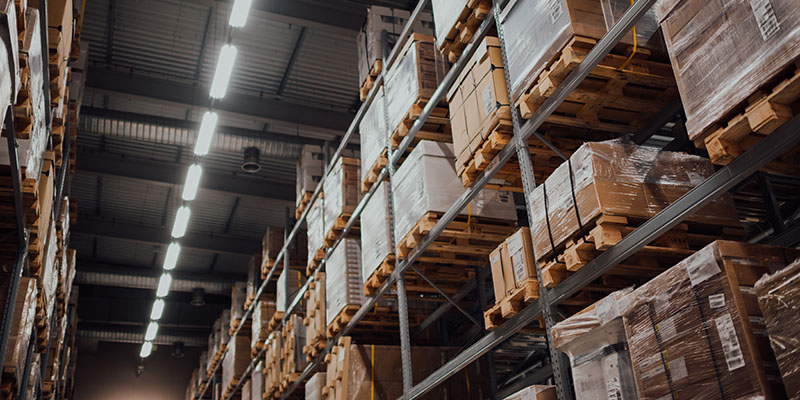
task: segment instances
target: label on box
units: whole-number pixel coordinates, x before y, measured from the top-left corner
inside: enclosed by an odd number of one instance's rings
[[[561,0],[549,0],[546,5],[546,9],[550,17],[551,23],[555,24],[556,22],[563,13],[563,9],[562,7]]]
[[[492,85],[487,85],[483,91],[483,104],[486,116],[490,114],[494,111],[496,105],[492,95]],[[491,78],[491,75],[488,77]]]
[[[692,286],[696,286],[713,276],[721,272],[715,258],[711,257],[702,257],[701,259],[694,262],[688,262],[686,265],[686,270]]]
[[[745,363],[733,322],[730,314],[726,314],[715,319],[715,323],[722,346],[729,372],[745,366]]]
[[[725,302],[724,293],[720,293],[718,294],[710,295],[709,298],[709,303],[711,308],[718,308],[723,307],[725,306]]]
[[[677,331],[675,322],[672,316],[662,321],[656,325],[658,330],[661,341],[667,341],[673,338],[677,335]]]
[[[526,277],[525,261],[523,251],[523,245],[521,233],[517,233],[508,238],[506,242],[509,254],[511,259],[516,282],[522,282]]]
[[[779,31],[780,27],[773,8],[769,0],[750,0],[750,4],[752,9],[763,40],[766,41]]]
[[[688,373],[684,358],[683,356],[679,357],[679,358],[672,360],[667,363],[670,374],[670,377],[673,382],[676,382],[688,376]]]

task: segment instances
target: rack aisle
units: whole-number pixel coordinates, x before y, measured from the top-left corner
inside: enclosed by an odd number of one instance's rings
[[[523,124],[518,107],[512,107],[513,140],[504,146],[485,170],[477,175],[470,186],[396,267],[389,277],[363,304],[336,336],[328,339],[326,347],[281,394],[282,399],[289,398],[298,387],[317,370],[340,337],[348,335],[392,287],[396,286],[399,309],[404,399],[417,399],[500,345],[539,318],[543,317],[550,363],[541,365],[539,380],[552,373],[559,399],[574,399],[570,383],[568,361],[563,354],[552,346],[551,329],[556,322],[555,308],[586,286],[677,225],[690,215],[740,183],[791,148],[800,144],[800,117],[793,118],[624,237],[555,287],[546,287],[541,272],[537,267],[539,298],[464,349],[433,373],[412,385],[409,321],[406,301],[405,274],[433,242],[514,155],[519,159],[527,214],[532,216],[535,210],[528,199],[537,186],[527,142],[534,137],[567,161],[559,148],[537,132],[542,125],[612,49],[653,6],[657,0],[637,0],[618,20],[530,117]],[[341,232],[325,254],[325,261],[354,226],[365,206],[383,180],[392,177],[397,165],[426,121],[489,31],[496,27],[507,66],[506,46],[500,16],[505,1],[494,0],[491,12],[477,29],[470,44],[465,47],[397,148],[389,153],[388,162],[360,201]],[[319,197],[325,180],[355,133],[385,78],[384,74],[398,57],[398,45],[382,63],[387,67],[379,74],[325,170],[322,179],[311,196],[310,205]],[[284,244],[266,278],[257,290],[256,298],[260,297],[281,264],[289,269],[288,249],[310,210],[306,208],[290,230],[287,217]],[[671,102],[632,138],[640,144],[680,111],[680,102]],[[285,325],[315,280],[311,275],[292,300],[288,298],[286,311],[276,331]],[[430,1],[422,0],[417,5],[398,40],[401,44],[410,36],[412,28]],[[242,379],[224,400],[231,399],[262,361],[266,346],[251,361]],[[423,322],[423,329],[451,307],[459,308],[457,301],[466,294],[446,297],[448,302]],[[473,291],[475,282],[469,282],[459,293]],[[505,70],[505,79],[511,99],[510,78]],[[244,320],[252,316],[254,305],[244,313]],[[203,399],[209,386],[197,393],[197,399]],[[233,337],[240,332],[241,326],[234,331]]]

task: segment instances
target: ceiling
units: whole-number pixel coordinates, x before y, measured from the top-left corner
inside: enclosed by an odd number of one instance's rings
[[[70,194],[78,203],[78,217],[71,234],[71,245],[77,249],[81,328],[85,339],[129,341],[143,334],[163,258],[187,168],[193,161],[192,149],[200,116],[208,105],[208,90],[220,47],[226,42],[226,28],[231,2],[204,0],[87,0],[80,42],[89,44],[89,64],[78,135],[77,171],[69,183]],[[204,165],[204,174],[176,270],[172,293],[168,297],[160,337],[202,344],[220,310],[230,305],[229,286],[235,280],[244,280],[250,256],[260,251],[260,241],[267,225],[284,225],[287,210],[294,207],[295,161],[303,144],[337,145],[359,105],[355,39],[370,3],[409,9],[415,1],[369,1],[255,0],[246,27],[233,33],[232,41],[239,51],[227,96],[215,106],[220,114],[220,128]],[[260,172],[251,175],[241,171],[243,149],[252,145],[261,149]],[[192,287],[206,289],[206,306],[190,306]]]

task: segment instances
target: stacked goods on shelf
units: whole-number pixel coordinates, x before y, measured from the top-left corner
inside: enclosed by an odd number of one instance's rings
[[[793,394],[792,400],[796,400],[800,394],[800,346],[797,345],[797,341],[800,336],[800,324],[798,320],[800,313],[800,286],[798,282],[800,278],[800,259],[782,270],[771,275],[764,276],[756,282],[755,288],[761,310],[766,324],[771,346],[774,352],[787,394]]]
[[[251,257],[247,267],[246,294],[243,309],[247,310],[251,307],[255,300],[256,294],[261,283],[261,254],[253,254]]]
[[[320,146],[310,145],[304,145],[297,162],[296,173],[296,209],[295,218],[299,219],[302,214],[308,206],[315,188],[321,180],[324,170],[324,155]]]
[[[778,270],[800,255],[797,250],[777,247],[725,241],[715,241],[631,293],[628,297],[626,311],[622,312],[639,398],[657,399],[662,397],[703,399],[732,398],[786,398],[773,352],[770,348],[763,315],[758,305],[754,284],[764,274]]]
[[[37,353],[33,353],[33,360],[31,364],[30,374],[28,382],[27,395],[25,398],[27,400],[39,400],[34,396],[36,396],[36,392],[35,388],[38,382],[40,376],[41,370],[41,354]]]
[[[261,363],[258,362],[251,375],[251,391],[248,395],[247,391],[243,393],[243,400],[262,400],[264,391],[264,380],[265,380],[263,368]]]
[[[225,396],[231,393],[239,382],[250,363],[250,338],[245,335],[232,336],[230,341],[222,363],[222,382],[225,388],[224,390]]]
[[[251,380],[247,380],[241,387],[241,391],[239,395],[233,395],[232,399],[249,400],[252,390],[251,385],[252,387],[252,382]]]
[[[632,290],[628,288],[613,293],[578,313],[556,324],[551,330],[554,348],[564,352],[569,357],[574,391],[577,399],[611,398],[622,400],[637,399],[637,393],[628,345],[628,340],[622,318],[628,295]]]
[[[300,374],[305,368],[307,364],[306,356],[303,352],[303,347],[306,342],[305,335],[305,330],[302,317],[296,314],[289,317],[281,330],[282,342],[281,340],[280,358],[282,361],[280,386],[282,392],[298,379]]]
[[[502,148],[511,140],[513,133],[507,87],[504,74],[502,53],[499,38],[487,36],[478,46],[476,51],[447,94],[456,163],[456,170],[465,187],[469,187],[479,173],[484,170]],[[506,186],[521,189],[521,180],[518,163],[507,163],[505,168],[495,176],[495,180],[502,179],[503,183],[491,183],[490,187]]]
[[[197,379],[198,374],[200,374],[197,369],[193,370],[190,378],[189,383],[184,396],[185,400],[194,400],[196,397],[198,386],[196,385]]]
[[[366,193],[376,180],[381,171],[386,165],[388,161],[388,133],[386,125],[386,119],[385,98],[383,86],[381,86],[372,102],[365,112],[364,116],[359,125],[360,146],[361,186],[362,193]]]
[[[504,400],[553,400],[557,399],[556,390],[555,386],[539,385],[532,385],[521,390],[505,398]],[[623,398],[615,398],[621,400]]]
[[[278,255],[284,244],[284,228],[275,226],[268,226],[262,242],[261,267],[261,278],[265,279],[277,260]],[[287,254],[290,266],[298,268],[304,268],[307,264],[307,257],[308,247],[306,231],[298,231],[287,250]],[[278,267],[283,267],[283,259]]]
[[[342,231],[359,202],[360,198],[360,181],[359,158],[341,157],[333,166],[323,185],[323,191],[326,195],[323,201],[324,217],[324,245],[327,247],[331,246]],[[350,231],[357,233],[355,228]]]
[[[424,140],[419,142],[395,174],[391,182],[394,211],[394,236],[397,240],[395,253],[399,259],[404,259],[415,249],[420,240],[427,235],[440,218],[465,191],[458,179],[453,164],[452,144]],[[482,265],[493,250],[516,230],[516,213],[512,198],[508,192],[482,189],[468,206],[447,227],[418,259],[420,270],[446,291],[456,292],[475,272],[466,266]],[[366,292],[371,293],[386,280],[373,272],[374,279],[367,279]],[[425,282],[412,283],[415,278],[413,273],[406,276],[411,282],[410,287],[433,291]]]
[[[263,349],[264,343],[268,336],[270,331],[274,328],[273,316],[275,315],[276,307],[275,300],[260,299],[255,304],[254,310],[252,314],[251,333],[251,355],[255,356],[259,352]]]
[[[53,111],[52,117],[54,124],[52,130],[54,141],[58,140],[58,145],[54,143],[53,148],[57,150],[63,138],[64,130],[64,123],[67,116],[64,113],[69,94],[68,88],[69,76],[69,67],[67,66],[72,48],[73,36],[73,0],[48,0],[47,5],[48,39],[50,74],[50,98]],[[39,9],[39,0],[30,0],[28,5]]]
[[[306,382],[305,387],[305,400],[323,400],[327,398],[323,394],[323,389],[326,383],[326,372],[317,372]]]
[[[325,255],[325,232],[326,225],[324,219],[325,214],[323,205],[324,199],[320,197],[316,199],[313,203],[309,205],[309,210],[306,217],[307,231],[307,267],[306,272],[309,276],[321,262]]]
[[[227,328],[229,329],[229,334],[233,335],[237,328],[241,325],[245,312],[245,304],[247,297],[247,282],[235,282],[232,287],[230,315],[231,315],[230,324]],[[248,323],[253,319],[248,319]],[[240,333],[245,331],[241,330]]]
[[[208,379],[207,370],[208,370],[209,354],[210,348],[206,351],[201,352],[199,359],[199,365],[197,370],[198,372],[196,376],[195,385],[198,389],[196,390],[202,391],[207,383]]]
[[[362,304],[364,300],[364,296],[361,275],[361,246],[357,239],[346,238],[342,240],[332,252],[326,263],[325,290],[325,323],[328,337],[334,337],[349,321]]]
[[[264,380],[263,395],[265,399],[276,397],[280,394],[281,390],[280,386],[282,377],[283,362],[281,362],[282,350],[282,343],[283,339],[280,331],[273,331],[266,342],[266,348],[264,362]]]
[[[305,278],[301,271],[289,270],[284,269],[281,273],[277,281],[276,300],[276,311],[274,314],[276,319],[282,319],[287,309],[305,282]]]
[[[529,304],[539,297],[539,284],[536,272],[532,242],[529,228],[523,227],[510,236],[489,255],[495,300],[495,305],[484,313],[485,325],[487,329],[495,328],[508,318],[516,314]]]
[[[630,6],[630,2],[604,1],[559,0],[547,2],[532,0],[522,0],[509,3],[500,17],[505,37],[514,39],[505,42],[513,104],[520,107],[522,118],[529,118],[554,91]],[[589,74],[546,121],[550,124],[570,127],[569,131],[591,140],[596,140],[594,130],[621,133],[635,133],[677,96],[674,79],[669,63],[659,61],[663,53],[662,41],[652,9],[644,15],[634,27],[635,36],[629,31],[619,43]],[[550,134],[548,126],[543,126],[540,132]]]
[[[643,222],[652,217],[712,174],[714,169],[707,159],[682,153],[663,151],[651,147],[637,146],[616,141],[608,141],[585,144],[529,195],[530,215],[534,253],[541,271],[544,286],[553,287],[584,266],[605,250],[614,245]],[[741,236],[741,227],[730,195],[723,194],[687,218],[680,224],[641,250],[564,303],[567,306],[585,306],[599,299],[596,295],[646,281],[715,239]]]
[[[400,56],[394,64],[389,67],[385,77],[385,97],[391,149],[398,147],[447,73],[447,63],[439,59],[440,55],[434,48],[432,36],[414,33],[404,44]],[[449,124],[448,110],[443,100],[435,109],[415,137],[414,141],[429,140],[452,142]]]
[[[308,290],[304,295],[306,303],[306,312],[303,322],[305,326],[306,334],[306,342],[302,350],[309,360],[314,359],[320,350],[324,349],[326,345],[327,334],[326,313],[326,273],[319,271],[314,274],[313,280],[310,284]]]
[[[71,143],[77,143],[78,122],[80,115],[81,106],[83,102],[84,89],[86,80],[86,73],[88,65],[88,43],[78,43],[79,53],[76,59],[74,53],[70,56],[74,59],[70,67],[70,74],[71,78],[69,86],[70,90],[69,97],[69,121],[70,137]],[[77,145],[70,146],[70,164],[71,172],[75,173]],[[77,37],[73,42],[73,51],[75,48]]]
[[[436,44],[439,50],[447,57],[450,62],[455,62],[463,50],[469,43],[482,22],[491,11],[492,4],[491,0],[433,0],[432,4],[437,34],[436,39]]]
[[[373,398],[390,399],[402,397],[403,391],[401,368],[401,354],[399,346],[360,344],[353,343],[350,336],[340,337],[338,343],[326,357],[327,369],[325,375],[325,385],[322,390],[323,398],[334,400],[352,399],[357,400],[367,400]],[[488,396],[485,379],[486,371],[481,371],[482,363],[473,363],[422,397],[424,399],[457,399],[480,398]],[[411,362],[414,369],[413,377],[416,384],[439,368],[456,353],[456,349],[437,347],[411,347]]]
[[[45,248],[45,254],[38,275],[34,274],[37,278],[38,293],[36,317],[37,335],[37,345],[40,352],[45,350],[47,346],[47,342],[50,335],[50,330],[58,326],[50,326],[51,317],[55,310],[56,290],[57,290],[59,273],[58,268],[59,261],[56,256],[58,247],[55,225],[51,220]]]
[[[800,13],[794,0],[775,0],[751,5],[747,3],[722,3],[701,1],[670,1],[658,2],[654,9],[662,28],[686,116],[686,127],[689,138],[699,147],[706,147],[713,163],[726,164],[797,114],[796,106],[800,97],[798,63],[800,59],[800,31],[794,28],[800,23]],[[766,166],[770,169],[797,174],[798,150],[794,150]]]
[[[390,205],[390,185],[388,181],[382,181],[373,195],[363,208],[361,215],[361,240],[362,246],[361,260],[362,270],[361,274],[366,293],[371,293],[373,289],[381,284],[377,281],[384,281],[394,269],[395,261],[394,249],[392,237],[392,221]],[[372,278],[375,282],[369,283]]]
[[[10,320],[11,324],[7,345],[5,357],[2,368],[2,386],[1,390],[3,398],[14,398],[19,391],[23,378],[28,346],[34,324],[34,316],[36,309],[37,288],[34,279],[23,277],[20,280],[16,298],[14,300],[13,313]],[[3,273],[0,280],[0,293],[7,293],[11,279],[11,274]],[[6,306],[5,301],[0,301],[3,310]],[[1,299],[7,299],[4,294]]]
[[[357,36],[358,62],[360,89],[360,100],[364,101],[367,95],[374,85],[375,81],[383,68],[383,62],[389,55],[403,29],[410,17],[409,11],[373,5],[367,8],[367,15],[366,22]],[[433,20],[431,14],[423,11],[416,24],[412,28],[412,32],[429,35],[433,35]]]

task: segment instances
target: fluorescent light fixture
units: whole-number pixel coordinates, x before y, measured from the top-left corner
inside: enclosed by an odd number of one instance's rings
[[[218,117],[216,113],[212,111],[207,111],[203,115],[194,151],[196,155],[202,156],[208,153],[212,139],[213,138],[218,120]]]
[[[182,199],[185,201],[190,201],[195,199],[199,185],[200,180],[203,171],[201,166],[198,164],[194,164],[189,167],[182,195]]]
[[[150,322],[146,330],[145,337],[145,341],[151,341],[156,337],[158,330],[159,326],[157,322],[153,321],[154,322]]]
[[[229,21],[229,25],[233,27],[240,28],[245,26],[252,0],[236,0],[232,8],[231,15]]]
[[[181,250],[181,246],[177,243],[172,242],[168,247],[164,260],[163,269],[168,271],[173,270],[176,266],[177,261]]]
[[[153,305],[150,317],[151,320],[158,320],[162,317],[164,308],[165,307],[165,303],[163,299],[156,299]]]
[[[156,296],[160,298],[165,297],[168,293],[171,286],[172,278],[169,273],[165,273],[160,277],[156,293]]]
[[[172,231],[172,237],[176,238],[180,238],[184,236],[186,231],[191,212],[187,206],[181,206],[177,211]]]
[[[149,357],[152,351],[153,346],[152,342],[148,341],[144,342],[140,351],[140,358],[145,358]]]
[[[217,99],[222,99],[226,93],[237,54],[237,50],[236,47],[230,44],[226,44],[221,49],[217,65],[210,90],[210,97]]]

